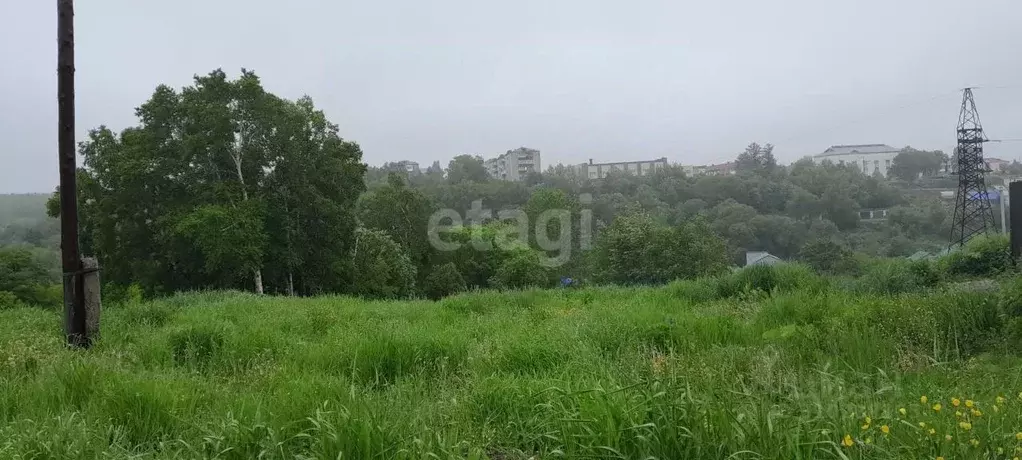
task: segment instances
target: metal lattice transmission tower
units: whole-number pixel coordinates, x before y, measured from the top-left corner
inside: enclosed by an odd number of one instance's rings
[[[989,140],[985,137],[971,88],[964,88],[963,97],[957,129],[957,146],[953,163],[954,173],[958,175],[959,181],[953,222],[950,234],[949,249],[963,245],[976,235],[984,234],[994,228],[994,219],[985,182],[986,164],[983,157],[983,143]]]

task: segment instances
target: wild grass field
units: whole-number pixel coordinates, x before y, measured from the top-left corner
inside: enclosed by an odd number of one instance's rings
[[[795,267],[777,276],[770,293],[750,289],[749,276],[678,282],[660,288],[622,288],[470,293],[439,301],[369,302],[345,297],[283,298],[230,293],[184,294],[153,302],[111,306],[104,311],[102,340],[87,352],[64,349],[57,312],[28,308],[0,311],[0,458],[492,458],[806,459],[811,458],[1015,458],[1022,450],[1022,361],[1017,356],[1020,289],[1007,279],[999,291],[971,292],[945,288],[915,294],[883,295],[852,293]]]

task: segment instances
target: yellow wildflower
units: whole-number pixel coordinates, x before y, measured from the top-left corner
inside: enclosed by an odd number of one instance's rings
[[[958,407],[961,403],[961,401],[957,398],[953,398],[952,401],[953,406]]]
[[[885,424],[881,426],[881,431],[885,434],[889,434],[890,430],[889,426]]]
[[[918,424],[921,428],[925,428],[926,427],[926,423],[922,421],[918,422]]]
[[[963,421],[959,423],[959,426],[962,430],[967,431],[971,429],[972,427],[971,423]]]
[[[920,398],[920,402],[923,404],[926,404],[928,401],[928,399],[926,395],[922,395]]]
[[[1019,399],[1022,399],[1022,392],[1020,392],[1018,396]]]
[[[848,434],[846,434],[842,440],[842,444],[847,447],[851,447],[854,443],[852,437]]]
[[[871,437],[867,437],[864,442],[866,443],[864,444],[872,444],[873,440],[873,438]]]
[[[960,411],[956,411],[955,414],[956,417],[961,418],[963,415],[964,414]]]
[[[977,417],[979,417],[983,415],[981,411],[977,409],[972,409],[971,412],[972,416]]]
[[[1022,441],[1022,432],[1019,432],[1015,434],[1015,438],[1020,441]]]
[[[971,408],[974,407],[974,402],[971,400],[967,400],[966,399],[965,404],[967,408]]]
[[[870,424],[871,424],[872,419],[868,416],[866,416],[865,419],[865,424],[869,425]]]
[[[942,406],[940,403],[938,403],[932,406],[932,408],[933,410],[938,412],[941,410]]]
[[[905,408],[899,408],[899,412],[902,416],[906,416],[907,414],[907,412]]]
[[[1003,404],[1006,402],[1006,398],[1005,398],[1002,396],[997,396],[996,399],[997,404]]]
[[[979,441],[975,439],[971,439],[970,442],[971,443],[973,447],[978,447],[980,443]]]
[[[945,435],[945,440],[949,442],[952,441],[953,437],[949,434],[947,435]]]
[[[930,428],[928,433],[930,434],[928,435],[934,435],[936,432],[936,430],[932,428]]]
[[[945,460],[944,457],[940,456],[936,457],[936,460]]]

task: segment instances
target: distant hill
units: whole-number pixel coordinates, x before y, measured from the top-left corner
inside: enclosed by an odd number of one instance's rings
[[[0,194],[0,230],[14,222],[25,219],[29,219],[35,221],[47,219],[45,205],[49,197],[49,194]]]
[[[59,248],[59,224],[57,220],[47,216],[45,207],[49,194],[0,194],[0,246],[25,244],[52,249]]]

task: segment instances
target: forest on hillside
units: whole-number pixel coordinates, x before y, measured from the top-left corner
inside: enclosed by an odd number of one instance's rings
[[[159,296],[188,290],[225,289],[296,295],[339,293],[371,298],[440,297],[471,288],[552,287],[566,278],[590,284],[653,284],[718,273],[744,264],[745,251],[767,251],[785,260],[805,262],[823,273],[854,274],[872,258],[905,257],[920,251],[938,251],[945,247],[950,216],[936,194],[919,190],[953,185],[939,175],[948,155],[905,147],[894,161],[891,179],[864,175],[853,167],[801,160],[789,165],[777,164],[771,144],[752,143],[735,157],[737,174],[690,176],[674,165],[642,177],[620,172],[596,181],[578,175],[574,168],[558,164],[516,183],[489,178],[480,155],[457,155],[445,165],[437,161],[416,175],[397,164],[367,167],[360,145],[343,135],[309,97],[289,101],[266,91],[255,72],[244,71],[235,80],[219,69],[178,90],[161,84],[137,109],[137,124],[117,132],[106,126],[95,127],[79,148],[85,162],[78,172],[82,252],[99,257],[111,295]],[[53,302],[41,287],[57,283],[58,207],[55,195],[0,196],[0,289],[27,303]],[[887,219],[867,222],[859,218],[862,209],[887,209]]]

